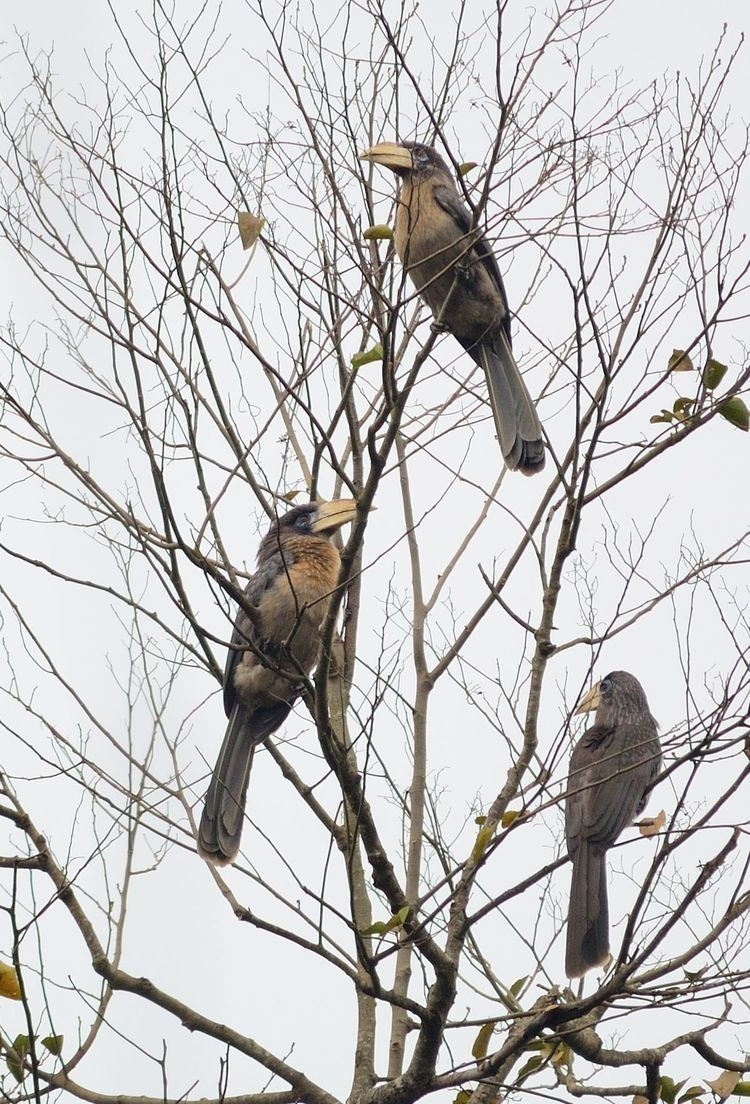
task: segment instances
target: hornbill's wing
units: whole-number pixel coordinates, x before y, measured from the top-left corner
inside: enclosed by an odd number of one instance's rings
[[[596,784],[592,764],[596,758],[596,754],[602,743],[612,736],[613,728],[593,725],[578,740],[571,755],[567,785],[568,789],[565,806],[565,823],[566,837],[569,853],[572,855],[581,839],[588,837],[589,806],[592,801],[592,793]]]
[[[646,744],[651,737],[649,726],[623,723],[613,728],[594,725],[583,736],[573,753],[569,778],[570,795],[566,810],[566,835],[570,844],[581,838],[605,848],[611,846],[636,815],[653,773],[654,764],[647,760],[639,763],[637,749],[640,743]],[[622,755],[630,749],[630,754]]]
[[[223,703],[226,716],[230,716],[237,701],[234,683],[234,672],[243,655],[242,647],[251,644],[261,648],[266,643],[259,639],[254,624],[241,607],[235,619],[230,645],[226,657],[223,680]],[[278,550],[264,560],[249,580],[244,593],[248,604],[257,608],[261,603],[264,594],[273,584],[281,573],[287,571],[293,559],[288,551],[284,557]]]
[[[504,309],[502,324],[508,341],[512,347],[510,313],[507,295],[497,261],[487,239],[479,233],[475,226],[474,231],[473,247],[489,275],[501,298]],[[453,188],[445,185],[438,185],[433,188],[434,199],[441,208],[452,220],[462,235],[468,235],[472,229],[472,221],[470,212]]]
[[[248,783],[255,747],[281,725],[291,709],[291,702],[283,701],[248,710],[238,697],[234,683],[235,671],[243,656],[243,646],[255,645],[265,652],[277,642],[262,640],[253,622],[244,610],[240,609],[236,618],[224,671],[223,694],[224,707],[229,721],[207,793],[198,833],[198,849],[205,859],[221,864],[231,861],[238,852],[243,824]],[[245,596],[249,605],[260,611],[265,594],[288,568],[292,557],[278,551],[263,558],[257,570],[246,585]]]

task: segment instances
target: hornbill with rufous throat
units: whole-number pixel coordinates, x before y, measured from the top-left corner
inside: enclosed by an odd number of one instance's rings
[[[233,861],[239,849],[250,769],[255,747],[281,726],[301,691],[302,677],[310,673],[320,649],[320,630],[339,577],[340,553],[330,539],[340,527],[356,519],[358,506],[352,498],[299,505],[274,521],[257,551],[257,569],[246,586],[245,596],[253,616],[239,609],[224,670],[223,699],[228,725],[208,790],[198,832],[198,851],[206,861],[222,865]]]
[[[472,218],[457,189],[449,168],[433,147],[413,142],[384,142],[365,150],[359,158],[388,168],[400,178],[394,233],[395,250],[420,295],[432,312],[438,325],[449,330],[484,371],[499,443],[506,466],[529,475],[543,469],[545,458],[541,424],[512,352],[510,317],[507,296],[496,258],[481,231],[472,225]]]

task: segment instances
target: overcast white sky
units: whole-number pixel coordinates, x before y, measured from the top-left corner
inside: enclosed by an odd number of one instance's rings
[[[204,1012],[253,1035],[261,1043],[303,1069],[334,1093],[347,1091],[352,1032],[347,987],[304,954],[238,923],[195,856],[175,848],[154,874],[135,879],[131,904],[133,920],[125,951],[124,968],[147,976]],[[640,86],[676,70],[693,75],[702,56],[713,48],[726,22],[730,44],[750,29],[750,6],[738,0],[719,0],[711,4],[673,0],[621,0],[601,23],[599,40],[589,59],[593,71],[608,75],[620,67],[624,79]],[[667,537],[687,515],[709,543],[746,528],[750,513],[747,493],[748,437],[714,424],[705,439],[660,466],[660,482],[639,490],[639,501],[628,501],[629,489],[609,504],[625,518],[656,510],[669,498],[661,548],[652,561],[670,571],[676,557]],[[25,78],[15,36],[27,36],[32,53],[52,50],[58,87],[75,96],[83,79],[90,91],[107,50],[124,61],[124,46],[116,39],[107,5],[5,0],[0,18],[3,59],[0,69],[0,98],[5,104]],[[7,564],[9,590],[25,595],[49,646],[81,675],[91,700],[104,715],[119,716],[122,704],[113,705],[108,666],[124,660],[122,639],[112,642],[105,635],[118,630],[112,616],[78,593],[68,598],[26,569]],[[170,1049],[168,1094],[211,1095],[217,1091],[216,1049],[199,1037],[191,1038],[136,999],[122,998],[113,1017],[117,1029],[134,1032],[153,1055],[160,1055],[162,1037]],[[668,609],[612,644],[606,655],[606,668],[627,667],[640,674],[657,717],[667,729],[680,720],[682,704],[672,688],[680,681]],[[440,720],[435,731],[435,755],[456,795],[448,810],[459,828],[476,793],[491,799],[504,759],[491,732],[457,734]],[[219,104],[232,105],[239,94],[258,108],[268,93],[267,80],[244,61],[242,50],[253,51],[248,9],[236,0],[225,0],[221,25],[236,38],[227,46],[226,61],[213,67],[211,92]],[[251,817],[282,851],[296,856],[304,846],[316,878],[325,857],[316,843],[302,838],[307,827],[286,817],[285,788],[264,760],[258,766],[251,797]],[[113,1030],[101,1052],[96,1047],[77,1077],[100,1091],[154,1094],[160,1092],[161,1069],[121,1042]],[[19,325],[50,318],[48,306],[4,245],[0,248],[0,324],[12,315]],[[57,784],[26,781],[22,790],[46,831],[54,829],[57,848],[63,848],[71,798],[58,800]],[[66,976],[84,977],[80,947],[71,930],[50,920],[41,927],[61,986]],[[381,506],[378,533],[368,547],[376,591],[403,562],[403,551],[388,551],[401,530]],[[66,410],[69,434],[88,440],[92,455],[114,474],[123,459],[98,424],[87,419],[79,410]],[[211,760],[223,732],[222,708],[216,696],[198,711],[187,736]],[[498,537],[488,536],[471,559],[471,589],[454,596],[458,621],[482,592],[475,561],[490,563]],[[55,989],[55,1029],[74,1040],[80,999]],[[233,1062],[232,1090],[258,1090],[266,1079],[251,1063]],[[250,562],[256,538],[243,519],[228,534],[228,542]],[[747,62],[742,62],[731,83],[734,110],[741,116],[747,104]],[[80,714],[60,697],[44,700],[63,727],[80,723]],[[2,477],[7,496],[2,515],[20,513],[27,490]],[[21,1007],[2,1005],[2,1030],[11,1037],[25,1029]],[[427,571],[438,571],[445,548],[437,528],[425,545]],[[433,711],[453,717],[455,688],[446,682],[436,694]],[[145,40],[131,4],[115,6],[131,29],[135,49]],[[196,704],[213,690],[204,675],[179,700]],[[36,526],[45,555],[55,555],[58,537],[54,529]],[[551,854],[555,832],[538,826],[533,837],[540,853]],[[15,744],[14,772],[34,774],[34,759]],[[476,653],[499,648],[491,625],[476,638]],[[425,473],[425,501],[439,506],[439,480]],[[739,357],[741,340],[750,341],[744,320],[724,358]],[[574,696],[583,674],[585,657],[578,657],[567,694]],[[481,778],[467,767],[466,740],[476,737],[470,759],[482,764]],[[529,485],[518,479],[507,492],[520,502]],[[549,723],[559,725],[564,706],[548,704]],[[243,903],[253,906],[248,880],[237,881]],[[322,0],[314,6],[322,21],[337,8]],[[7,957],[9,932],[0,928],[0,955]],[[271,849],[253,832],[253,844],[267,858]],[[24,732],[33,744],[40,730],[30,721]],[[274,109],[284,116],[282,96],[273,89]],[[507,935],[499,917],[492,931],[500,941]],[[705,639],[701,677],[713,644]],[[17,533],[9,516],[1,535]],[[305,730],[305,718],[297,717],[293,734]],[[383,741],[402,739],[396,725]],[[10,853],[14,845],[0,840],[0,853]],[[471,139],[461,146],[464,156],[472,156]],[[461,502],[452,516],[461,529]],[[429,7],[438,20],[444,5]],[[518,5],[524,17],[534,5]],[[513,541],[503,532],[504,549]],[[181,17],[191,5],[179,4]]]

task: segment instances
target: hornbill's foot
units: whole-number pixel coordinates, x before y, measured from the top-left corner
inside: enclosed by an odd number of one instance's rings
[[[449,327],[446,323],[441,321],[433,320],[430,325],[430,329],[433,333],[437,334],[441,334],[449,331]]]

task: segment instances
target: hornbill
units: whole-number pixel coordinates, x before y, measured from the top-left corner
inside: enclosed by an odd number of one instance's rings
[[[484,235],[472,225],[471,215],[455,187],[449,168],[433,147],[411,142],[395,143],[385,142],[365,150],[359,158],[390,168],[400,179],[394,234],[395,250],[416,288],[432,312],[439,326],[447,328],[484,370],[501,452],[508,467],[530,474],[543,469],[545,458],[541,424],[512,352],[510,316],[507,297],[498,264]]]
[[[286,718],[300,692],[301,675],[311,671],[320,647],[320,629],[339,576],[340,554],[330,539],[336,530],[357,518],[357,506],[352,498],[299,505],[274,521],[258,548],[257,567],[244,592],[253,615],[240,609],[236,618],[223,678],[223,699],[228,725],[206,796],[198,834],[198,851],[205,860],[221,865],[232,862],[239,849],[250,769],[255,746],[278,729]]]
[[[576,714],[595,711],[595,722],[576,743],[570,759],[565,812],[567,850],[573,864],[567,926],[566,973],[571,978],[581,977],[589,968],[605,963],[609,955],[609,926],[605,854],[620,834],[642,811],[661,765],[661,751],[656,722],[651,714],[643,688],[633,674],[616,670],[603,678],[580,701]]]

